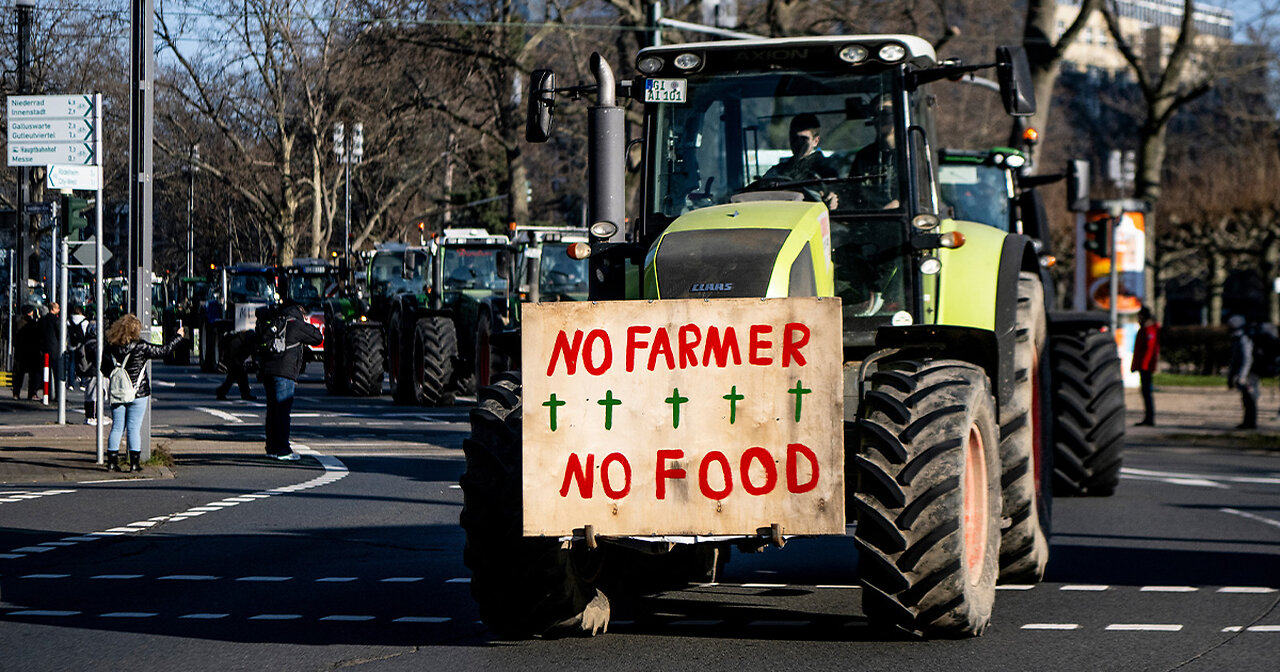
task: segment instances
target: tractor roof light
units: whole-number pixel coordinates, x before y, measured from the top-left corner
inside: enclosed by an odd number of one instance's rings
[[[858,44],[852,44],[841,48],[837,55],[843,61],[850,64],[856,64],[864,62],[869,57],[869,51],[865,46]]]
[[[923,231],[928,231],[937,228],[940,224],[940,220],[937,215],[930,213],[921,213],[912,218],[912,226],[918,230]]]
[[[1029,127],[1022,133],[1022,139],[1029,145],[1034,145],[1038,143],[1039,137],[1038,130],[1033,127]]]
[[[677,55],[673,62],[676,67],[682,70],[692,70],[700,66],[702,62],[701,57],[694,53],[687,53]]]
[[[640,59],[637,65],[637,69],[642,73],[648,75],[652,75],[660,71],[665,64],[662,58],[655,56],[647,56]]]
[[[907,50],[905,46],[899,43],[889,43],[880,47],[878,54],[879,59],[888,63],[894,63],[903,60],[907,54]]]
[[[566,253],[570,258],[577,260],[587,259],[591,253],[590,244],[579,242],[568,246]]]
[[[1011,168],[1020,168],[1026,164],[1026,157],[1016,154],[1005,157],[1005,165]]]

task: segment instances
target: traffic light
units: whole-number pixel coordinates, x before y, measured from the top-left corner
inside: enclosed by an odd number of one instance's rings
[[[90,225],[93,214],[92,208],[94,201],[72,195],[64,196],[63,209],[66,222],[65,230],[68,240],[75,241],[82,241],[93,234],[84,232]]]
[[[1112,219],[1106,216],[1095,219],[1087,220],[1084,224],[1084,232],[1085,236],[1084,245],[1085,250],[1103,257],[1110,257],[1110,238],[1112,227]]]

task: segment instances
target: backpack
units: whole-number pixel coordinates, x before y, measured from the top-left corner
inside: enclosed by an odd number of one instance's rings
[[[1252,342],[1252,351],[1253,361],[1251,372],[1260,377],[1272,377],[1277,375],[1279,368],[1277,358],[1280,358],[1280,341],[1273,328],[1267,328],[1271,325],[1262,325],[1254,329],[1251,329],[1249,335]]]
[[[255,359],[259,361],[270,361],[280,358],[289,348],[300,347],[300,343],[288,344],[286,337],[288,326],[295,318],[287,316],[279,309],[269,311],[259,319],[255,328],[258,337],[255,352]]]
[[[141,373],[137,382],[132,381],[125,367],[130,355],[126,355],[123,362],[117,362],[113,356],[112,361],[115,365],[108,378],[106,401],[111,405],[125,404],[130,403],[136,399],[142,376]]]

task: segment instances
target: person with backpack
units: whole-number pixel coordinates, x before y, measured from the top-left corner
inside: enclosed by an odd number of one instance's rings
[[[149,403],[151,391],[147,360],[164,357],[180,343],[184,335],[183,327],[179,327],[173,340],[161,347],[141,339],[141,322],[135,315],[126,313],[111,324],[105,335],[105,352],[102,361],[102,371],[107,377],[106,403],[110,406],[113,423],[107,446],[108,471],[121,471],[119,463],[119,445],[122,437],[127,430],[131,473],[141,471],[140,461],[141,449],[141,424]]]
[[[305,363],[303,345],[319,345],[322,341],[321,331],[306,321],[301,305],[290,302],[281,307],[259,309],[257,316],[256,337],[253,352],[259,367],[259,378],[266,391],[265,449],[267,456],[284,461],[294,461],[301,458],[293,452],[289,441],[292,407],[297,378]]]
[[[101,421],[105,426],[112,423],[111,418],[105,415],[100,417],[97,411],[96,401],[97,393],[97,324],[95,319],[86,319],[83,324],[84,337],[75,359],[75,375],[85,381],[83,405],[86,425],[96,425]]]
[[[88,321],[81,306],[76,305],[71,308],[67,326],[67,351],[69,356],[65,358],[63,371],[69,390],[77,387],[84,388],[86,383],[78,371],[77,361],[83,351],[86,329]]]
[[[250,390],[245,362],[250,354],[251,346],[255,338],[255,332],[250,329],[238,332],[233,331],[223,336],[219,341],[219,352],[223,354],[222,365],[225,369],[225,377],[215,390],[215,395],[218,400],[225,401],[233,383],[237,386],[242,400],[253,401],[258,399]]]
[[[1235,429],[1257,429],[1257,404],[1260,392],[1260,381],[1258,375],[1254,370],[1254,343],[1246,331],[1246,319],[1240,315],[1232,315],[1227,322],[1231,332],[1231,355],[1228,373],[1228,387],[1238,389],[1241,394],[1244,416],[1241,423]]]

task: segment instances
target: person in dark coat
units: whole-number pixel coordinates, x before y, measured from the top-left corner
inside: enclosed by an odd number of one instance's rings
[[[259,366],[259,378],[265,387],[267,408],[265,422],[266,452],[269,457],[285,461],[299,460],[300,456],[293,452],[289,441],[292,406],[297,378],[305,363],[303,345],[319,345],[322,341],[321,332],[306,320],[300,305],[292,303],[278,309],[260,309],[258,317],[257,344],[255,348]],[[284,322],[284,353],[271,354],[261,343],[268,338],[267,327],[276,317]]]
[[[223,356],[222,363],[225,368],[226,376],[216,389],[216,399],[225,401],[233,383],[237,385],[241,399],[250,401],[258,399],[250,390],[245,362],[250,356],[255,334],[252,330],[227,333],[219,342],[219,351]]]
[[[42,380],[41,369],[41,359],[42,339],[39,325],[33,306],[28,305],[23,308],[14,330],[14,370],[12,375],[13,395],[15,399],[20,398],[24,377],[27,379],[28,399],[35,399],[40,396]]]
[[[39,319],[39,323],[41,335],[41,368],[47,364],[51,371],[50,384],[50,398],[56,396],[57,382],[62,379],[61,360],[60,325],[60,304],[52,301],[49,306],[49,312]]]
[[[108,470],[121,471],[118,458],[121,438],[127,430],[130,462],[130,471],[141,471],[140,461],[141,449],[141,426],[148,406],[151,393],[148,360],[163,357],[171,352],[181,341],[184,335],[183,328],[179,327],[173,340],[163,346],[153,344],[141,339],[141,321],[132,314],[124,314],[111,325],[105,336],[105,351],[102,363],[103,376],[108,376],[119,366],[123,366],[136,390],[136,398],[130,403],[110,403],[113,424],[107,447]]]
[[[1243,409],[1243,420],[1235,429],[1257,429],[1257,404],[1260,392],[1260,380],[1254,369],[1252,340],[1246,331],[1246,319],[1240,315],[1234,315],[1227,321],[1231,332],[1231,356],[1228,373],[1228,387],[1240,390]]]

